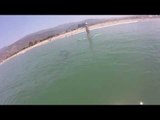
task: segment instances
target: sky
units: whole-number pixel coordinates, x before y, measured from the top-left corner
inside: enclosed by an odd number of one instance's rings
[[[0,49],[13,43],[27,35],[31,33],[37,32],[37,31],[45,29],[50,28],[66,23],[81,21],[82,20],[92,18],[102,18],[117,17],[121,17],[118,15],[119,16],[111,15],[0,15]]]

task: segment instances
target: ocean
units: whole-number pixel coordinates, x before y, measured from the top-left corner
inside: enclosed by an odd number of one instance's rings
[[[129,105],[127,104],[135,105],[139,105],[141,101],[145,105],[160,104],[160,26],[160,19],[155,19],[136,23],[113,26],[90,31],[90,39],[88,39],[85,32],[58,40],[50,42],[47,44],[34,48],[31,50],[8,61],[0,66],[0,104],[2,105],[6,104],[17,105]]]

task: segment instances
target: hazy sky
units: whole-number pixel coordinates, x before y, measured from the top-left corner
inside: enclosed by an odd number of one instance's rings
[[[99,18],[114,17],[118,17],[120,16],[107,15],[109,16],[99,15],[78,15],[11,15],[0,15],[0,48],[11,44],[28,34],[39,31],[40,30],[53,27],[61,24],[73,22],[79,21],[90,18]]]

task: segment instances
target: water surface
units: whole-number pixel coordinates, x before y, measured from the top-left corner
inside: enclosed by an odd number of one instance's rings
[[[0,66],[0,104],[74,104],[91,104],[106,105],[111,104],[115,105],[120,104],[139,104],[140,100],[145,104],[160,104],[160,30],[160,19],[143,22],[114,26],[91,31],[91,39],[87,39],[86,33],[82,33],[69,37],[61,39],[33,49],[25,53],[14,58]]]

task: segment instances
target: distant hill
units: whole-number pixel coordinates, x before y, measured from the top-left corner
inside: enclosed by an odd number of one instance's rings
[[[124,18],[108,18],[106,19],[89,19],[78,22],[69,23],[57,26],[56,27],[43,30],[30,34],[26,36],[12,44],[8,46],[1,49],[0,50],[0,62],[1,62],[9,57],[28,47],[38,43],[48,38],[50,38],[61,34],[64,33],[75,30],[81,27],[84,27],[84,23],[87,22],[89,26],[92,25],[105,22],[108,20],[108,21],[111,20],[124,19]],[[150,16],[132,16],[133,18],[148,17]],[[127,19],[132,17],[125,17],[126,20]]]
[[[36,32],[28,35],[19,40],[12,44],[8,46],[1,49],[0,50],[0,62],[1,62],[5,59],[11,56],[28,47],[33,45],[46,39],[52,37],[59,35],[63,33],[75,30],[81,27],[83,27],[83,25],[86,21],[89,25],[92,25],[98,23],[103,22],[106,20],[104,19],[88,19],[86,20],[78,22],[70,23],[69,23],[57,26],[57,27],[47,29]]]

